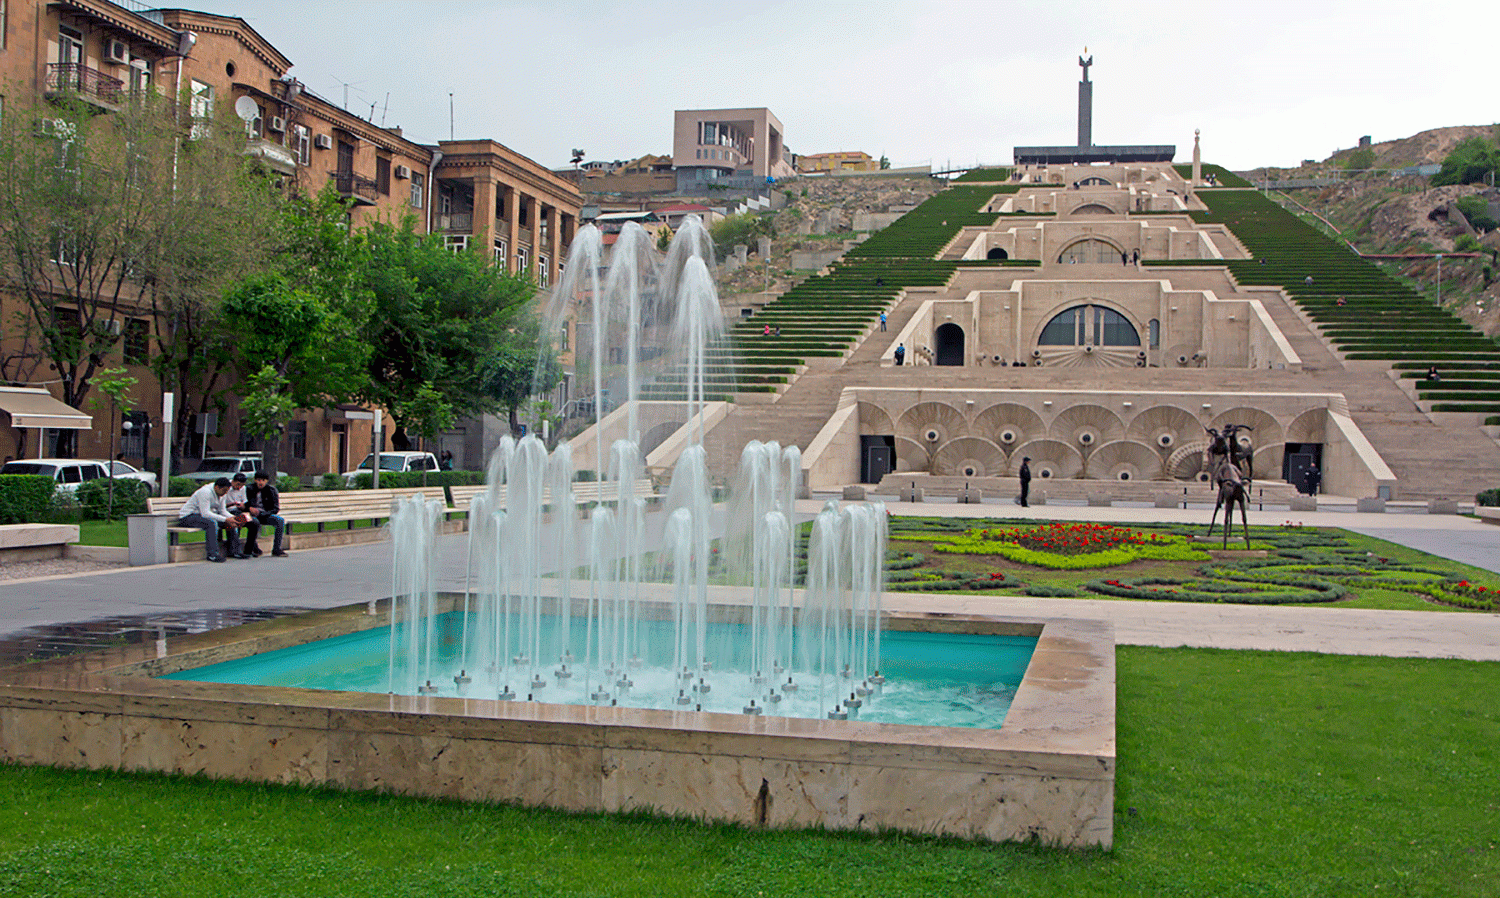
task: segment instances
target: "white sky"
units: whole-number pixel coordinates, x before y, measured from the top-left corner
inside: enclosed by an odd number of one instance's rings
[[[351,110],[404,131],[419,143],[448,138],[451,91],[458,138],[490,137],[550,167],[564,166],[572,147],[583,147],[592,161],[670,152],[673,110],[767,106],[784,123],[787,146],[799,153],[860,149],[897,165],[1009,163],[1014,145],[1071,144],[1076,140],[1077,59],[1085,45],[1094,58],[1094,144],[1175,143],[1178,162],[1190,161],[1193,129],[1202,128],[1205,160],[1240,169],[1324,158],[1368,133],[1378,142],[1441,126],[1488,124],[1500,118],[1491,63],[1500,5],[1488,0],[1395,3],[1388,0],[1241,0],[1234,2],[935,0],[696,2],[436,0],[181,0],[181,6],[243,18],[296,64],[292,72],[313,90],[341,105],[347,82]]]

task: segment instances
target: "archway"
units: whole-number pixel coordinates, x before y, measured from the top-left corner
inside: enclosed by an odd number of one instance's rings
[[[1073,210],[1072,214],[1077,215],[1106,215],[1115,214],[1113,209],[1101,203],[1087,203]]]
[[[1084,238],[1070,245],[1062,251],[1058,259],[1060,263],[1068,264],[1072,263],[1081,264],[1119,263],[1122,251],[1111,243],[1098,238]]]
[[[1081,187],[1094,186],[1112,186],[1112,182],[1102,177],[1096,176],[1090,176],[1080,180],[1077,185]]]
[[[941,366],[962,366],[964,362],[965,335],[963,330],[959,325],[949,322],[938,326],[935,333],[935,343],[934,364]]]
[[[1003,260],[1008,259],[1008,253],[1004,248],[998,247],[989,248],[986,258],[993,260]]]

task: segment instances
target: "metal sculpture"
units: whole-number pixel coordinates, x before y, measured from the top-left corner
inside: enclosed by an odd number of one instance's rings
[[[1222,431],[1211,427],[1204,427],[1211,438],[1205,450],[1205,469],[1216,473],[1221,461],[1226,461],[1241,471],[1244,481],[1253,481],[1253,442],[1247,437],[1241,442],[1239,431],[1253,431],[1252,426],[1230,423],[1223,426]]]
[[[1214,512],[1207,535],[1211,536],[1216,525],[1220,508],[1224,508],[1224,529],[1221,547],[1227,549],[1227,541],[1231,534],[1233,508],[1237,504],[1240,510],[1246,548],[1250,549],[1250,541],[1247,519],[1248,487],[1237,466],[1226,459],[1220,463],[1214,474],[1218,495]]]

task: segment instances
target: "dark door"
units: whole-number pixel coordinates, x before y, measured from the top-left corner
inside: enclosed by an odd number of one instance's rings
[[[861,468],[860,483],[878,483],[882,477],[894,470],[895,460],[894,436],[882,435],[861,435]]]
[[[964,331],[959,325],[950,322],[940,325],[935,331],[935,353],[934,364],[941,366],[962,366],[964,362]]]
[[[1296,487],[1301,492],[1307,492],[1307,472],[1315,463],[1321,471],[1322,467],[1321,450],[1323,445],[1308,443],[1287,443],[1285,447],[1283,470],[1283,476],[1286,481]]]

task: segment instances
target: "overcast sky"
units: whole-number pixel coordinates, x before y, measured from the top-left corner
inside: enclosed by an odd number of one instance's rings
[[[574,146],[603,161],[670,152],[673,110],[766,106],[784,123],[786,144],[798,154],[860,149],[897,165],[1008,163],[1015,145],[1075,143],[1077,58],[1086,46],[1094,59],[1094,144],[1176,144],[1178,162],[1190,161],[1193,130],[1202,129],[1205,160],[1240,169],[1324,158],[1368,133],[1378,142],[1441,126],[1489,124],[1500,118],[1492,45],[1500,12],[1493,0],[1410,3],[1258,0],[1231,2],[921,0],[721,3],[461,0],[184,0],[181,5],[243,18],[295,63],[292,73],[316,92],[341,105],[348,85],[348,108],[424,143],[448,138],[451,91],[458,138],[490,137],[552,168],[565,165]]]

